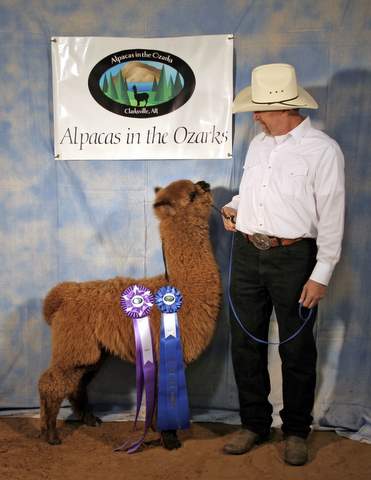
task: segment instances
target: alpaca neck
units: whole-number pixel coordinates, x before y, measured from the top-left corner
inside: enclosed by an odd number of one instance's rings
[[[200,283],[215,282],[215,276],[218,276],[218,269],[212,251],[207,225],[190,225],[184,224],[173,225],[171,229],[166,228],[162,229],[162,234],[164,253],[170,282],[173,282],[180,286],[183,284],[190,285],[199,285]],[[202,274],[207,271],[207,275]]]

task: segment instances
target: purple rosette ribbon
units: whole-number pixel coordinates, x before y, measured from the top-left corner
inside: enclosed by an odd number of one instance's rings
[[[160,359],[159,364],[158,387],[157,431],[182,429],[189,428],[189,407],[187,389],[185,377],[183,353],[177,316],[177,312],[182,304],[182,295],[174,286],[164,286],[155,295],[155,303],[162,313],[160,333]]]
[[[144,387],[146,394],[146,409],[145,426],[143,434],[138,440],[134,441],[127,440],[124,444],[116,448],[115,451],[124,450],[131,454],[137,451],[144,441],[147,432],[152,422],[155,404],[155,391],[156,369],[154,358],[152,339],[148,316],[154,303],[154,298],[151,292],[147,288],[142,285],[134,285],[127,288],[121,295],[121,306],[125,314],[132,318],[134,330],[136,347],[136,379],[137,401],[136,415],[134,425],[135,431],[141,406]]]
[[[122,293],[121,298],[121,306],[123,310],[129,317],[133,318],[137,318],[144,317],[148,315],[154,303],[154,298],[150,290],[142,285],[134,285],[129,287]]]

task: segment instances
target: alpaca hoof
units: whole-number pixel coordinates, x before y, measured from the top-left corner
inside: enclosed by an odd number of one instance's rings
[[[177,449],[181,447],[181,444],[177,436],[176,430],[166,430],[161,432],[161,436],[163,447],[169,450]]]
[[[102,424],[102,420],[98,417],[94,415],[91,413],[86,413],[82,418],[82,422],[87,425],[90,426],[99,426]]]
[[[42,430],[40,434],[40,438],[47,442],[48,444],[53,445],[58,445],[62,443],[56,432],[49,432],[46,430]]]
[[[48,443],[51,445],[60,445],[62,443],[58,436],[54,437],[53,437],[49,439],[48,438]]]

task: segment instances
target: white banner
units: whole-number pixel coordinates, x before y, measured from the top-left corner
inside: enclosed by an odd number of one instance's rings
[[[55,158],[61,160],[100,159],[209,159],[227,158],[232,156],[232,115],[233,39],[231,35],[157,38],[52,37],[52,49]]]

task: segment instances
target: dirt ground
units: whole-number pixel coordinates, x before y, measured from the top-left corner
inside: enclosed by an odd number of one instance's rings
[[[274,431],[271,441],[256,447],[248,454],[237,456],[222,455],[222,446],[236,427],[220,424],[201,423],[193,424],[190,430],[179,434],[184,446],[174,451],[167,451],[161,446],[156,433],[152,432],[148,435],[148,442],[140,452],[130,455],[124,452],[114,452],[113,448],[123,443],[131,433],[132,422],[107,422],[96,428],[84,426],[77,423],[59,422],[59,429],[63,443],[58,446],[49,446],[38,438],[38,419],[28,418],[0,417],[0,480],[118,480],[122,479],[133,480],[140,479],[165,480],[169,479],[180,480],[256,479],[263,480],[267,479],[366,480],[371,479],[371,445],[353,441],[340,437],[332,432],[313,432],[310,438],[310,461],[305,467],[292,467],[284,464],[281,458],[284,446],[280,432]]]

